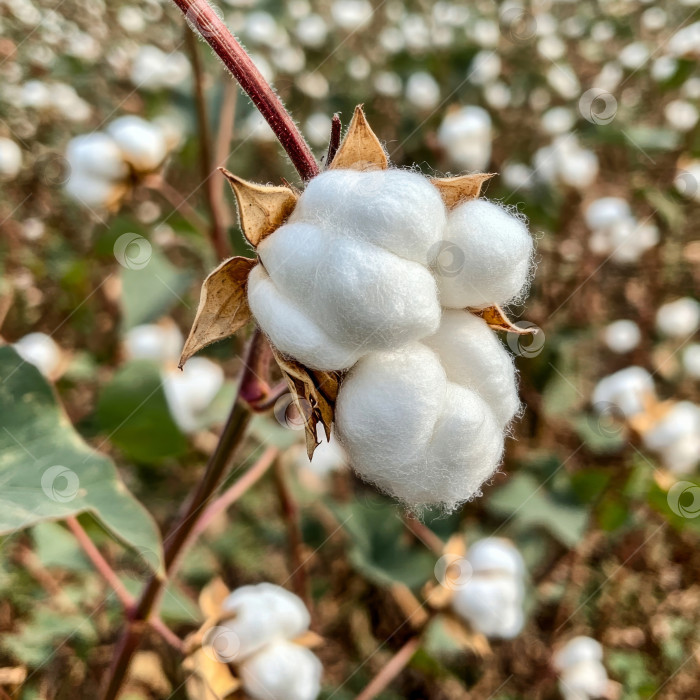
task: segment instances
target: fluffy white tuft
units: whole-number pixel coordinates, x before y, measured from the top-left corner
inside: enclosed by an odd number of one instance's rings
[[[39,332],[34,332],[24,336],[14,344],[14,348],[23,360],[35,366],[46,378],[54,378],[61,364],[62,353],[60,348],[54,340],[46,334]]]
[[[581,636],[572,639],[553,656],[553,665],[560,675],[559,688],[564,700],[587,700],[604,696],[608,685],[608,675],[602,663],[603,649],[597,641],[589,637]]]
[[[136,116],[130,115],[116,119],[107,128],[107,133],[112,137],[122,153],[124,159],[138,172],[148,172],[156,169],[163,161],[167,153],[167,143],[161,130],[153,124]]]
[[[474,573],[497,573],[517,577],[524,577],[525,567],[522,557],[514,545],[507,539],[495,537],[488,537],[475,542],[469,549],[466,558]]]
[[[690,297],[684,297],[662,305],[658,310],[656,316],[656,325],[659,332],[668,337],[685,338],[693,334],[700,326],[700,302]]]
[[[644,368],[633,366],[619,371],[600,380],[593,391],[592,402],[598,412],[605,412],[611,405],[617,407],[627,418],[639,413],[644,410],[646,400],[655,396],[654,382],[650,374]]]
[[[484,307],[494,304],[505,304],[522,294],[529,278],[533,248],[533,240],[525,223],[497,204],[481,199],[466,202],[456,208],[449,214],[442,255],[448,254],[450,259],[444,263],[438,258],[434,265],[440,293],[441,304],[446,308]]]

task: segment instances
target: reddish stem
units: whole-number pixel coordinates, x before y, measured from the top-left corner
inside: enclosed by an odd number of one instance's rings
[[[339,116],[336,112],[333,117],[331,123],[331,131],[328,149],[325,162],[325,167],[329,168],[337,152],[340,145],[342,124]]]
[[[357,697],[355,700],[371,700],[384,690],[394,680],[410,661],[420,645],[420,637],[414,637],[407,642],[390,660],[380,671]]]
[[[270,126],[304,181],[309,180],[319,174],[319,167],[310,149],[278,97],[248,55],[210,5],[204,0],[173,0],[185,15],[191,27],[204,38],[230,71]]]

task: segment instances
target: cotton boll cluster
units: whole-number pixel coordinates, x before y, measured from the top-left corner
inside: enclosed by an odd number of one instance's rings
[[[488,167],[491,157],[492,135],[492,123],[489,113],[480,107],[472,106],[467,106],[447,112],[437,132],[438,141],[445,151],[448,160],[461,169],[472,171],[483,171]]]
[[[589,242],[589,247],[595,254],[609,256],[613,261],[624,264],[636,262],[644,252],[657,244],[659,239],[658,227],[647,221],[640,223],[634,216],[627,202],[618,197],[605,197],[593,201],[585,211],[586,222],[592,233]]]
[[[256,585],[244,586],[231,593],[223,602],[222,609],[226,617],[216,628],[216,639],[210,650],[222,663],[233,663],[247,695],[258,700],[314,700],[320,692],[320,683],[323,669],[320,660],[309,650],[293,641],[308,631],[310,620],[309,613],[300,598],[279,586],[267,583]]]
[[[189,77],[191,70],[190,62],[185,55],[178,51],[167,53],[152,45],[145,45],[140,47],[133,61],[130,76],[131,82],[135,87],[147,90],[159,90],[165,88],[174,88],[179,86]]]
[[[51,116],[57,115],[69,121],[78,123],[86,121],[92,115],[92,108],[89,103],[82,99],[71,85],[57,81],[46,82],[38,80],[29,80],[20,87],[10,91],[11,98],[19,105]]]
[[[491,638],[512,639],[521,632],[524,622],[523,602],[524,598],[524,580],[525,568],[521,555],[510,541],[499,538],[491,537],[478,541],[470,547],[465,559],[470,574],[467,581],[458,586],[452,600],[452,606],[455,613],[470,624],[473,629]]]
[[[89,207],[110,208],[115,206],[129,189],[131,178],[159,170],[167,155],[169,146],[166,134],[158,125],[135,116],[123,116],[110,123],[104,132],[96,132],[72,138],[66,149],[66,158],[70,166],[70,175],[65,186],[66,192],[73,198]]]
[[[652,376],[644,368],[633,366],[619,371],[600,380],[594,390],[592,397],[592,403],[598,412],[606,412],[610,406],[616,407],[627,419],[643,412],[650,401],[654,400],[656,395]]]
[[[0,179],[11,180],[15,178],[20,172],[22,165],[22,153],[20,148],[13,140],[4,137],[0,137]]]
[[[64,365],[64,356],[60,347],[49,335],[39,332],[34,332],[24,336],[12,345],[23,360],[35,366],[48,380],[54,380],[59,377]]]
[[[657,310],[656,319],[656,325],[658,332],[667,337],[682,339],[687,338],[696,332],[700,326],[700,302],[690,297],[684,297],[671,302],[664,304]]]
[[[534,154],[533,165],[536,177],[551,185],[559,182],[569,187],[583,190],[590,186],[596,179],[599,169],[598,159],[594,152],[582,147],[575,135],[567,133],[556,137],[550,145],[542,147]]]
[[[628,320],[619,320],[610,324],[605,328],[604,335],[604,341],[607,347],[613,352],[620,354],[626,354],[638,346],[641,340],[641,332],[638,325],[634,321]]]
[[[581,636],[572,639],[568,642],[554,655],[553,664],[559,675],[559,689],[564,700],[593,700],[606,695],[608,680],[607,672],[602,662],[603,658],[603,649],[597,641],[589,637]]]
[[[647,449],[658,454],[662,463],[669,471],[679,474],[686,474],[692,472],[700,461],[700,407],[688,401],[682,401],[675,404],[648,430],[643,435],[643,443]]]

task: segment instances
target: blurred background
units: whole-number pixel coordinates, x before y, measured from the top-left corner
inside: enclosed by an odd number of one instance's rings
[[[264,415],[256,415],[227,487],[271,447],[279,451],[278,465],[212,521],[185,559],[162,604],[161,618],[182,639],[203,622],[196,596],[217,575],[229,589],[266,580],[303,592],[322,644],[314,650],[324,664],[322,698],[353,698],[409,643],[411,653],[379,698],[692,698],[700,695],[700,336],[700,128],[700,6],[697,1],[476,2],[371,0],[221,1],[215,8],[277,90],[320,160],[325,154],[334,112],[347,124],[357,103],[364,103],[368,118],[396,166],[416,166],[426,175],[480,171],[497,173],[484,192],[525,214],[537,239],[537,271],[526,306],[511,309],[511,317],[541,329],[536,336],[502,336],[517,359],[525,412],[513,429],[502,471],[484,488],[484,496],[449,516],[427,512],[421,522],[355,478],[333,442],[310,465],[286,394]],[[201,282],[224,254],[252,255],[239,230],[234,200],[216,165],[256,182],[300,181],[271,132],[204,42],[195,38],[178,9],[166,0],[0,0],[0,317],[1,349],[0,510],[4,536],[0,550],[0,696],[30,698],[97,697],[98,684],[113,655],[123,611],[61,520],[60,507],[78,497],[78,481],[114,469],[160,528],[168,526],[199,477],[233,399],[247,332],[206,349],[180,373],[175,364],[196,312]],[[484,537],[509,538],[524,560],[521,630],[511,635],[487,630],[474,616],[431,610],[419,630],[405,610],[443,580],[439,573],[455,536],[469,547]],[[79,520],[132,595],[144,584],[154,544],[122,501],[108,497]],[[208,697],[186,687],[181,657],[157,636],[147,638],[128,686],[128,698]],[[588,694],[552,660],[558,648],[580,634],[602,644],[606,682]],[[45,512],[23,490],[3,485],[42,456],[69,471],[43,472],[41,487],[53,505]],[[106,455],[94,465],[85,443]]]

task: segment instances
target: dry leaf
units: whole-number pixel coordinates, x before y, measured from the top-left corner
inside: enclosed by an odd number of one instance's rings
[[[308,630],[292,640],[293,643],[310,649],[313,648],[317,648],[323,644],[324,640],[321,636],[310,630]]]
[[[446,206],[450,209],[465,201],[479,197],[484,183],[495,175],[492,173],[479,173],[454,177],[442,178],[435,178],[431,179],[432,184],[438,189],[443,200]]]
[[[448,540],[443,549],[443,555],[449,555],[455,558],[463,558],[466,556],[467,550],[465,537],[462,534],[458,533],[452,535]]]
[[[256,260],[240,256],[231,258],[223,262],[206,278],[201,289],[199,306],[195,320],[184,347],[178,366],[182,368],[187,360],[198,351],[212,343],[231,336],[251,319],[251,315],[247,300],[246,285],[248,276],[252,268],[257,264]]]
[[[469,312],[484,319],[492,329],[510,332],[520,335],[534,335],[538,331],[537,327],[523,328],[515,325],[509,320],[501,307],[497,305],[494,305],[483,309],[468,309]]]
[[[388,169],[388,160],[386,154],[379,140],[367,122],[362,105],[357,105],[346,135],[328,169],[348,169],[361,170]]]
[[[442,619],[445,629],[458,645],[466,650],[472,651],[479,656],[484,657],[490,655],[491,651],[490,645],[486,637],[482,634],[468,631],[460,620],[449,614],[443,614]]]
[[[394,582],[391,587],[390,591],[396,602],[406,617],[406,621],[415,629],[420,629],[425,625],[428,620],[429,616],[425,608],[406,585],[400,582]]]
[[[318,444],[316,429],[318,423],[322,424],[327,439],[330,439],[331,425],[333,421],[335,404],[340,384],[340,374],[336,372],[326,372],[309,369],[297,362],[281,355],[273,346],[272,348],[275,358],[287,382],[296,405],[301,414],[305,419],[305,429],[307,453],[310,460]]]
[[[190,672],[186,682],[187,693],[192,700],[225,700],[236,692],[240,686],[240,682],[232,673],[228,665],[217,661],[200,648],[193,654],[184,660],[183,667],[186,671]]]
[[[642,398],[642,402],[644,407],[643,411],[627,418],[628,425],[638,434],[642,436],[654,428],[672,409],[676,402],[671,400],[659,401],[653,393],[646,393]]]
[[[25,682],[27,675],[26,667],[18,666],[16,667],[4,667],[0,668],[0,686],[19,686]]]
[[[205,586],[200,593],[198,602],[201,610],[204,614],[205,618],[218,618],[221,613],[223,602],[228,596],[230,592],[221,579],[217,577]]]
[[[172,687],[163,670],[160,658],[156,652],[150,651],[140,651],[134,655],[129,671],[129,681],[139,683],[155,693],[159,697],[168,697],[172,691]]]
[[[241,226],[246,239],[254,248],[267,236],[281,226],[294,209],[299,195],[290,187],[284,186],[261,185],[245,181],[223,168],[219,168],[229,182],[237,200]]]
[[[445,608],[451,603],[454,592],[450,589],[439,584],[429,582],[423,587],[422,594],[427,604],[432,608],[436,610],[441,610]]]

